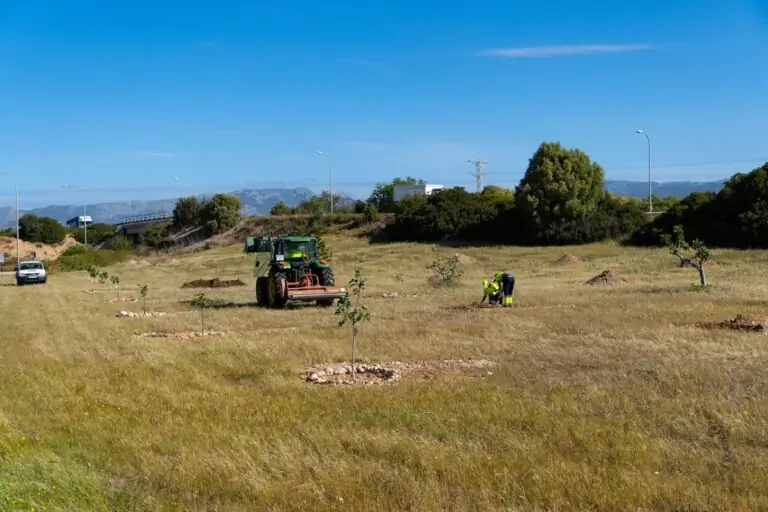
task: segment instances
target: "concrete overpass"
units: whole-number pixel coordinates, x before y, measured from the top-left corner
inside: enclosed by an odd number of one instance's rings
[[[142,243],[147,229],[152,226],[166,224],[170,223],[173,218],[173,214],[169,212],[158,212],[156,213],[124,217],[121,222],[115,224],[117,234],[133,239],[136,243]]]

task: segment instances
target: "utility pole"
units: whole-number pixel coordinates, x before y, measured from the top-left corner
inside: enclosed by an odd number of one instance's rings
[[[648,189],[649,211],[649,215],[653,214],[652,186],[651,175],[651,141],[649,135],[645,131],[637,129],[636,132],[638,134],[644,135],[647,141],[647,149],[648,155],[647,159],[648,169]]]
[[[476,179],[476,183],[477,193],[482,193],[482,182],[484,174],[484,165],[488,163],[480,159],[475,160],[477,161],[467,160],[467,163],[473,164],[475,166],[475,170],[472,174]]]
[[[16,217],[16,265],[18,265],[20,261],[20,243],[19,220],[20,216],[19,211],[19,197],[18,178],[14,177],[15,180],[14,185],[15,195]],[[0,175],[8,176],[9,174],[3,171]]]

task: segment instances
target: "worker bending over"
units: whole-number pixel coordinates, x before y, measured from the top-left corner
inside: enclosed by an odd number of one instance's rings
[[[490,305],[494,305],[501,301],[503,307],[508,307],[512,306],[513,300],[513,295],[515,283],[515,278],[511,273],[505,272],[500,272],[495,274],[493,282],[485,280],[483,282],[484,296],[480,303],[483,303],[487,297]]]
[[[483,289],[484,293],[483,297],[480,302],[481,304],[485,302],[487,297],[489,305],[496,305],[501,299],[503,293],[498,284],[494,282],[490,282],[487,280],[483,280]]]
[[[500,286],[503,296],[503,307],[508,307],[512,306],[513,300],[513,295],[515,283],[515,278],[511,273],[505,272],[500,272],[495,274],[494,278],[494,282]]]
[[[515,278],[511,273],[505,272],[500,272],[495,274],[494,278],[494,282],[500,285],[503,296],[503,307],[511,307],[513,302],[513,295],[515,283]]]

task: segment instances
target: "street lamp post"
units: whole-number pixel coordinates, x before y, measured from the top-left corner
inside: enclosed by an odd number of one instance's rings
[[[645,131],[638,129],[636,133],[644,135],[647,141],[648,153],[648,178],[649,210],[649,214],[653,213],[652,191],[651,172],[651,143],[650,139],[648,135]]]
[[[86,209],[86,202],[84,199],[83,208],[83,218],[84,240],[84,245],[88,246],[87,245],[87,222],[86,218],[87,214]],[[83,191],[81,187],[74,185],[63,185],[62,188],[74,188]]]
[[[18,181],[16,178],[14,181],[15,198],[16,216],[16,265],[18,265],[20,260],[20,244],[19,221],[19,200]],[[0,173],[0,175],[8,176],[8,173]]]
[[[334,211],[334,201],[332,187],[332,166],[331,159],[332,158],[328,157],[328,164],[329,186],[329,190],[330,210],[330,214],[333,215]],[[326,155],[323,151],[318,150],[317,153],[319,155]]]

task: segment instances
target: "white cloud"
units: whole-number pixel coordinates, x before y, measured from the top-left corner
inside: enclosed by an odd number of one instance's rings
[[[572,55],[607,54],[610,53],[621,53],[639,51],[646,51],[652,49],[650,45],[636,44],[590,44],[588,45],[562,45],[495,49],[485,50],[478,53],[479,56],[510,58],[533,58]]]

